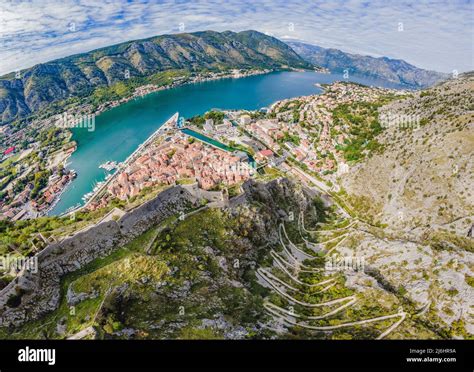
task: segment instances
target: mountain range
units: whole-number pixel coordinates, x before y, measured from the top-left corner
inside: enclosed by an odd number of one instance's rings
[[[326,48],[294,41],[286,43],[295,51],[307,61],[315,65],[326,68],[335,73],[342,73],[346,70],[351,74],[366,76],[384,80],[390,82],[395,83],[410,89],[415,89],[426,88],[448,78],[449,74],[426,70],[417,67],[410,64],[403,60],[384,57],[377,58],[375,57],[347,53],[337,49]]]
[[[90,96],[99,88],[110,87],[130,77],[136,85],[147,84],[150,77],[157,77],[158,81],[161,74],[171,71],[199,72],[204,71],[224,71],[237,68],[242,69],[256,68],[283,69],[287,68],[310,69],[321,66],[337,73],[347,68],[352,73],[372,76],[400,84],[409,88],[421,88],[429,86],[446,77],[446,74],[423,70],[400,60],[353,55],[333,49],[325,49],[315,46],[292,42],[288,44],[268,35],[251,30],[236,33],[231,31],[220,32],[210,31],[164,35],[122,43],[36,65],[16,73],[11,73],[0,77],[0,123],[4,124],[27,117],[51,106],[52,103],[60,103],[66,100]]]
[[[305,61],[286,44],[277,39],[255,31],[245,31],[237,33],[229,31],[222,32],[205,31],[201,32],[156,36],[148,39],[131,41],[36,65],[20,72],[20,78],[15,78],[15,72],[0,77],[0,117],[2,124],[27,116],[40,110],[52,103],[72,97],[88,96],[97,87],[110,86],[125,79],[126,70],[131,77],[148,77],[159,72],[181,69],[193,72],[204,70],[222,71],[237,68],[312,68],[311,64]]]

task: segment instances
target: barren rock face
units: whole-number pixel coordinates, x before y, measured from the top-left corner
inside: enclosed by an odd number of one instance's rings
[[[473,335],[474,326],[468,313],[474,304],[474,289],[468,279],[474,275],[474,241],[468,234],[474,221],[474,172],[474,117],[472,110],[474,99],[474,76],[468,75],[439,85],[424,92],[416,93],[414,98],[390,104],[381,108],[381,113],[408,117],[415,120],[412,127],[389,126],[378,138],[385,147],[383,153],[377,154],[354,166],[340,180],[342,186],[352,200],[368,206],[364,211],[364,217],[380,227],[377,237],[366,232],[358,234],[359,243],[346,251],[364,255],[371,266],[377,268],[390,283],[403,286],[407,296],[421,306],[427,303],[443,324],[463,321],[466,331]]]
[[[388,105],[382,108],[381,113],[413,120],[405,125],[396,122],[380,135],[380,142],[386,146],[382,154],[376,154],[366,161],[353,167],[350,173],[343,177],[342,184],[351,194],[368,198],[373,206],[372,215],[380,222],[401,228],[409,229],[434,225],[453,226],[458,234],[466,235],[469,224],[468,217],[474,215],[474,193],[472,186],[474,179],[472,168],[474,164],[474,116],[471,109],[474,98],[474,76],[452,81],[429,90],[430,94],[421,97],[419,92],[414,98]],[[465,223],[456,224],[462,219]]]

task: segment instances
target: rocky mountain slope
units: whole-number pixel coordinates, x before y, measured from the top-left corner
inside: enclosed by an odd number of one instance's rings
[[[425,308],[425,317],[442,328],[448,325],[458,336],[471,337],[474,332],[471,312],[474,301],[474,241],[472,237],[474,218],[473,168],[474,164],[474,74],[468,73],[427,90],[414,93],[413,97],[393,102],[379,109],[379,118],[385,118],[385,129],[376,139],[383,145],[381,151],[352,166],[349,172],[339,177],[341,188],[339,194],[353,209],[356,215],[370,224],[352,236],[352,242],[339,251],[365,256],[372,267],[403,294],[417,303],[420,308]]]
[[[309,62],[326,68],[333,72],[343,73],[345,69],[351,74],[363,75],[377,78],[402,85],[413,89],[426,88],[444,79],[448,78],[448,74],[425,70],[412,65],[402,60],[392,59],[385,57],[377,58],[373,57],[347,53],[337,49],[328,49],[313,45],[297,42],[288,42],[289,45],[300,55]]]
[[[378,114],[385,122],[385,129],[378,138],[384,149],[383,153],[374,155],[366,161],[353,167],[351,172],[342,179],[342,186],[371,202],[370,214],[382,223],[397,227],[424,228],[435,226],[443,226],[448,229],[452,229],[461,236],[466,236],[469,226],[469,219],[474,213],[474,194],[471,187],[474,183],[472,169],[474,165],[474,78],[473,74],[467,74],[424,91],[415,93],[413,98],[394,102],[383,107]]]
[[[112,85],[129,77],[146,77],[162,71],[175,70],[183,70],[195,72],[202,70],[214,70],[219,71],[236,68],[310,68],[311,64],[303,60],[286,44],[274,38],[255,31],[245,31],[237,33],[229,31],[220,33],[212,31],[157,36],[146,39],[127,42],[40,64],[28,69],[21,71],[18,80],[13,73],[0,77],[0,118],[2,123],[26,116],[39,110],[54,102],[68,98],[89,95],[95,88]]]
[[[318,153],[319,149],[326,148],[337,162],[337,171],[321,172],[309,162],[305,163],[307,176],[300,178],[301,172],[294,172],[298,164],[293,161],[291,168],[292,173],[304,182],[310,182],[332,196],[332,200],[344,209],[344,228],[336,229],[330,239],[340,239],[332,254],[363,259],[366,265],[365,274],[375,279],[380,286],[412,305],[411,315],[444,338],[472,338],[474,327],[472,320],[472,309],[474,305],[474,198],[471,186],[474,182],[472,171],[474,156],[474,74],[468,73],[420,92],[379,90],[358,85],[336,83],[326,87],[322,96],[301,97],[274,105],[276,112],[285,123],[289,107],[290,117],[301,117],[297,135],[316,138],[308,154],[324,161],[326,153]]]

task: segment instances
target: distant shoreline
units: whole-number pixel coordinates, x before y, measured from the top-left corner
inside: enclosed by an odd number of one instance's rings
[[[101,104],[98,109],[89,113],[96,115],[101,114],[113,108],[118,107],[132,100],[145,97],[150,94],[191,84],[195,84],[205,82],[226,79],[237,79],[266,74],[278,71],[273,69],[252,69],[250,70],[241,70],[237,73],[227,73],[223,75],[207,76],[199,75],[187,81],[169,84],[168,85],[160,86],[149,84],[145,84],[136,88],[134,92],[131,96],[122,98],[118,100],[110,101]],[[144,93],[140,91],[144,89]]]

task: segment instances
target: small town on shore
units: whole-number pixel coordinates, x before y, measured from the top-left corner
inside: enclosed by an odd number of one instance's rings
[[[122,164],[120,171],[113,161],[99,166],[109,171],[106,187],[98,187],[83,198],[89,211],[107,206],[112,199],[126,201],[138,195],[142,191],[159,185],[164,186],[174,185],[181,182],[197,182],[202,189],[209,190],[237,187],[251,177],[271,168],[286,172],[296,165],[313,175],[330,175],[346,171],[348,166],[341,149],[350,136],[349,129],[333,119],[333,112],[338,106],[355,102],[374,102],[389,93],[401,95],[404,91],[393,91],[383,88],[367,87],[345,82],[337,82],[324,87],[323,94],[281,100],[266,108],[252,112],[243,110],[225,111],[212,111],[204,115],[186,120],[184,125],[177,122],[171,127],[163,128],[159,136],[141,150],[131,163]],[[77,147],[67,132],[58,128],[57,123],[51,123],[50,136],[55,141],[45,147],[39,142],[18,154],[12,145],[4,151],[3,164],[15,163],[16,176],[2,178],[2,199],[0,203],[0,218],[14,221],[47,215],[59,200],[63,191],[76,176],[75,171],[67,168],[67,160]],[[134,96],[99,107],[97,113],[135,98],[165,88],[142,86],[136,90]],[[261,71],[243,72],[237,70],[232,72],[232,77],[240,77],[269,72]],[[194,82],[229,77],[221,73],[215,76],[199,77]],[[35,176],[33,181],[22,185],[20,181],[32,171]],[[35,162],[39,157],[45,166],[43,171]],[[18,193],[19,186],[25,187]],[[293,161],[290,168],[287,161]],[[172,86],[181,84],[179,80]],[[52,150],[59,145],[60,150]]]

